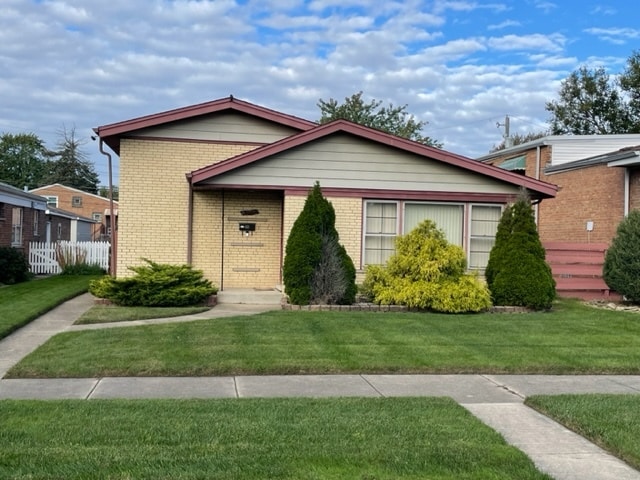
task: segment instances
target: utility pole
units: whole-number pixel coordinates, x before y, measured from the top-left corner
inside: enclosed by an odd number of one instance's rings
[[[505,120],[503,124],[502,124],[498,122],[496,124],[497,128],[503,127],[504,126],[505,127],[505,131],[503,135],[504,140],[505,148],[509,148],[513,146],[513,140],[510,135],[510,120],[509,115],[505,115]]]

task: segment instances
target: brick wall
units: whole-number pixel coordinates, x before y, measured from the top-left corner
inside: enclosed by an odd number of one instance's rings
[[[605,164],[558,173],[546,176],[542,175],[541,179],[559,185],[559,190],[555,199],[544,200],[539,206],[539,229],[541,240],[545,242],[552,241],[586,243],[609,243],[615,234],[616,228],[624,216],[624,168],[608,168]],[[593,231],[588,232],[586,226],[588,221],[593,222]]]
[[[362,231],[362,199],[358,198],[350,198],[326,197],[332,204],[336,213],[336,229],[339,235],[340,241],[353,261],[356,269],[361,269]],[[284,204],[284,239],[285,245],[293,224],[301,212],[307,196],[286,196]],[[362,272],[358,272],[358,281],[361,281]]]
[[[225,193],[224,208],[224,288],[246,288],[247,286],[259,288],[272,288],[281,283],[282,201],[282,193],[269,191],[256,192],[244,191],[229,191]],[[238,229],[240,223],[255,224],[255,231],[246,235]],[[259,214],[242,216],[240,210],[258,210]]]
[[[36,210],[24,207],[19,207],[6,203],[0,203],[0,246],[15,246],[11,244],[12,234],[12,221],[14,208],[20,208],[22,212],[22,241],[20,245],[15,247],[28,254],[28,244],[33,241],[42,242],[46,241],[46,224],[47,218],[44,211],[37,211],[37,215],[38,227],[36,232],[34,228],[34,217],[36,214]]]
[[[185,174],[194,170],[255,148],[254,146],[123,139],[121,143],[120,168],[120,188],[117,271],[118,277],[132,274],[126,267],[141,264],[141,256],[162,263],[185,263],[187,259],[187,237],[189,188]],[[199,195],[193,200],[200,202],[199,206],[213,206],[213,199]],[[199,240],[196,254],[199,262],[209,253]],[[209,275],[216,275],[216,262],[210,259],[204,264]],[[200,219],[208,215],[206,209],[198,208],[194,213]],[[206,224],[194,223],[197,227],[209,231]],[[214,276],[211,281],[219,281]]]

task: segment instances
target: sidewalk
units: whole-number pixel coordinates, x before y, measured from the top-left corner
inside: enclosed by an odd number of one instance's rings
[[[449,396],[482,421],[503,435],[506,441],[520,449],[532,459],[538,468],[559,480],[588,479],[640,480],[640,473],[586,440],[546,417],[525,406],[522,402],[526,396],[539,394],[582,393],[625,393],[640,394],[640,376],[558,376],[520,375],[292,375],[284,376],[187,377],[131,378],[49,379],[32,380],[12,379],[0,380],[0,399],[42,399],[191,398],[319,397],[354,396],[381,397],[424,396]],[[90,328],[104,328],[108,325],[71,326],[74,320],[93,304],[90,295],[83,295],[55,309],[0,342],[0,374],[4,375],[9,368],[55,333]],[[134,324],[162,323],[258,313],[275,307],[265,305],[218,305],[210,311],[188,317],[108,324],[109,328],[125,327]]]

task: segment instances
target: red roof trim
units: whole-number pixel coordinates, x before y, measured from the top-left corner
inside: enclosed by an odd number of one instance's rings
[[[317,123],[273,110],[241,100],[236,99],[232,96],[225,98],[135,118],[124,121],[97,127],[92,130],[105,141],[114,152],[119,153],[120,137],[132,131],[196,117],[226,110],[233,110],[254,116],[303,131],[316,127]]]
[[[337,120],[286,138],[279,141],[209,166],[194,171],[187,175],[194,186],[213,177],[268,157],[330,135],[341,132],[347,133],[385,145],[412,153],[497,179],[541,193],[545,197],[554,197],[558,188],[552,184],[511,172],[433,147],[385,133],[380,131],[344,120]]]
[[[322,187],[322,192],[326,197],[357,198],[365,200],[369,199],[373,200],[380,199],[406,201],[456,202],[487,203],[497,203],[502,204],[516,200],[516,194],[502,194],[467,192],[416,191],[400,190],[386,190],[326,187]],[[246,190],[284,191],[286,196],[307,196],[312,187],[292,187],[281,185],[274,185],[260,186],[243,184],[227,185],[208,185],[194,186],[194,191]]]

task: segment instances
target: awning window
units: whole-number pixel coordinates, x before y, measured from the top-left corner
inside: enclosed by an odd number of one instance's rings
[[[498,165],[500,168],[511,171],[516,170],[525,170],[526,164],[526,155],[521,156],[509,159]]]

